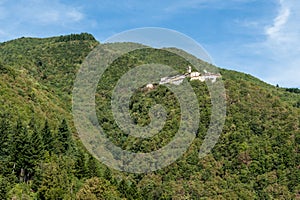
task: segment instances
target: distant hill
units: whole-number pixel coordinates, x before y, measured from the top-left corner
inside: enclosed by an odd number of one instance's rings
[[[297,89],[286,89],[270,85],[250,75],[225,69],[219,69],[226,89],[227,113],[225,125],[221,136],[212,153],[202,159],[198,159],[198,152],[210,122],[211,105],[210,98],[206,84],[198,81],[189,82],[197,95],[200,108],[200,123],[196,138],[184,156],[166,168],[148,174],[133,174],[119,172],[108,168],[91,157],[79,140],[73,124],[71,109],[72,90],[77,71],[87,55],[98,45],[102,45],[91,34],[83,33],[47,38],[22,38],[6,42],[0,44],[0,199],[76,199],[287,199],[300,199],[300,95]],[[115,61],[99,82],[96,97],[96,106],[98,120],[111,140],[120,147],[135,152],[147,152],[159,149],[168,143],[177,131],[180,120],[180,106],[174,94],[164,86],[159,86],[150,91],[138,90],[134,95],[130,104],[131,116],[137,124],[145,125],[150,123],[149,108],[156,103],[163,104],[168,112],[166,124],[161,132],[150,139],[137,139],[123,133],[117,126],[112,115],[110,101],[112,91],[118,79],[127,71],[138,65],[156,62],[174,67],[179,73],[184,73],[189,63],[175,54],[161,49],[146,48],[132,52]],[[209,64],[199,60],[204,67]],[[182,50],[172,49],[173,53]]]
[[[51,121],[56,119],[60,115],[68,115],[71,108],[71,93],[74,79],[77,71],[80,65],[83,60],[93,48],[99,44],[92,35],[84,33],[85,34],[75,34],[66,36],[62,36],[43,39],[35,38],[22,38],[6,42],[0,44],[0,57],[1,77],[0,81],[2,94],[1,99],[2,102],[0,107],[7,107],[13,111],[17,111],[21,117],[25,119],[31,116],[32,112],[36,113],[40,117],[47,118]]]

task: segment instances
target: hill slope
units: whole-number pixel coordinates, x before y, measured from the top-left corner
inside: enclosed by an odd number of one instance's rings
[[[74,35],[49,38],[45,39],[31,38],[23,38],[3,43],[0,44],[0,48],[1,86],[3,93],[1,97],[5,102],[0,106],[6,106],[18,111],[20,116],[29,117],[27,114],[33,111],[29,109],[32,109],[42,117],[48,118],[52,120],[56,118],[56,113],[66,114],[65,106],[70,113],[70,96],[74,79],[77,71],[82,61],[88,54],[98,43],[91,35],[87,34]]]
[[[163,169],[147,174],[131,174],[118,172],[105,167],[90,156],[76,137],[71,114],[71,94],[74,80],[81,63],[91,50],[99,44],[90,34],[80,34],[42,39],[32,38],[22,38],[0,44],[0,111],[2,116],[0,126],[0,198],[4,199],[26,195],[26,198],[53,199],[122,199],[198,199],[202,198],[215,199],[269,199],[273,198],[284,199],[300,198],[300,132],[299,128],[300,124],[299,94],[288,92],[284,89],[269,85],[249,75],[224,69],[220,69],[226,90],[227,102],[227,116],[222,135],[210,155],[202,159],[198,159],[198,153],[210,121],[211,104],[207,86],[203,83],[195,81],[191,84],[197,96],[200,107],[200,123],[196,138],[189,149],[178,161]],[[172,66],[181,73],[189,63],[174,54],[163,50],[145,49],[129,53],[115,61],[98,84],[96,99],[98,121],[104,128],[112,142],[125,149],[137,152],[147,152],[159,149],[170,141],[177,129],[180,118],[180,107],[173,93],[161,85],[151,91],[138,90],[132,98],[131,109],[131,116],[137,124],[144,125],[150,123],[149,108],[156,103],[164,104],[168,112],[168,119],[162,131],[154,137],[147,140],[134,138],[125,134],[117,127],[110,109],[111,92],[119,77],[134,66],[155,62]],[[203,66],[208,64],[203,62]],[[67,119],[67,124],[63,119]]]

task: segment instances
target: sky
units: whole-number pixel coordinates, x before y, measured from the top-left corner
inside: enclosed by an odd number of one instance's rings
[[[122,1],[118,0],[38,0],[0,0],[0,42],[2,42],[21,37],[46,37],[76,33],[87,32],[93,34],[97,40],[101,42],[117,33],[135,28],[150,27],[158,27],[172,29],[182,33],[196,40],[209,54],[217,66],[251,74],[269,83],[283,87],[300,87],[300,0],[294,0],[174,0],[154,1],[126,0]]]

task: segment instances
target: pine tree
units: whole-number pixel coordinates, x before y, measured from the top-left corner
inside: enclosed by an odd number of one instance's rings
[[[121,199],[120,196],[120,195],[116,188],[109,183],[110,182],[102,178],[94,177],[93,178],[86,180],[86,182],[85,183],[77,193],[76,195],[76,199],[87,200],[93,200],[112,199]]]
[[[30,136],[30,143],[32,148],[31,152],[33,159],[36,161],[35,164],[39,163],[37,162],[42,159],[44,155],[45,146],[43,142],[43,138],[40,131],[35,127],[31,135]]]
[[[71,174],[73,167],[69,162],[68,158],[60,157],[53,155],[50,162],[44,163],[40,165],[39,176],[39,180],[36,179],[34,184],[39,183],[38,189],[37,194],[38,192],[38,199],[75,199],[71,197],[72,193],[72,188],[74,184],[74,180]]]
[[[76,158],[77,156],[75,165],[76,177],[78,177],[80,179],[87,176],[87,168],[85,162],[86,158],[85,160],[85,155],[83,151],[82,150],[78,150],[78,156],[77,154]]]
[[[119,183],[118,188],[118,189],[124,198],[125,197],[127,199],[139,199],[139,194],[136,190],[136,185],[133,183],[127,180],[121,179],[123,180]]]
[[[9,186],[9,184],[10,184],[6,178],[0,176],[0,199],[7,199],[7,194]]]
[[[24,156],[26,157],[27,163],[27,167],[26,165],[27,171],[27,179],[31,179],[35,172],[35,169],[38,164],[42,162],[44,155],[44,147],[43,140],[40,130],[39,132],[34,122],[33,124],[32,124],[28,126],[31,127],[32,131],[30,135],[29,136],[29,140],[28,144],[29,144],[24,151]]]
[[[104,172],[104,178],[109,181],[111,182],[112,178],[112,174],[110,168],[106,167],[105,171]]]
[[[54,145],[54,138],[51,131],[47,120],[46,119],[44,127],[41,132],[44,146],[45,150],[47,150],[49,153],[53,152],[54,148],[53,143]]]
[[[10,117],[8,113],[3,113],[5,114],[1,114],[0,127],[0,156],[1,160],[6,160],[6,159],[9,155],[9,138],[11,134],[12,130],[11,131],[11,126],[9,120],[8,120]]]
[[[70,150],[72,142],[71,134],[67,124],[67,121],[64,119],[63,119],[58,129],[57,140],[57,151],[64,154],[68,151]]]
[[[31,152],[34,160],[41,160],[44,155],[45,145],[44,147],[43,137],[41,131],[38,130],[38,127],[36,121],[34,117],[33,116],[28,125],[28,126],[30,130],[30,141],[29,141],[32,148]],[[35,164],[37,164],[36,162]]]
[[[89,154],[88,162],[87,160],[88,176],[90,178],[94,177],[98,177],[100,176],[97,164],[96,159],[90,155]]]
[[[11,138],[10,137],[11,151],[11,162],[14,163],[15,167],[15,171],[18,176],[19,176],[21,182],[22,181],[23,181],[25,177],[26,173],[26,167],[29,162],[27,154],[27,150],[30,146],[27,128],[25,126],[24,127],[19,117],[13,134]]]

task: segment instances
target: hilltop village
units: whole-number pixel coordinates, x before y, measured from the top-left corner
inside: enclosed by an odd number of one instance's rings
[[[195,71],[193,73],[191,66],[188,66],[187,71],[187,73],[179,75],[177,75],[169,77],[164,77],[160,79],[159,85],[168,84],[180,85],[183,81],[184,79],[189,77],[191,81],[196,80],[198,80],[202,82],[210,80],[212,83],[216,82],[217,78],[221,77],[221,74],[216,74],[208,72],[205,70],[204,69],[204,74],[199,73],[201,72]],[[151,89],[155,88],[154,87],[153,84],[150,83],[146,85],[146,88]]]

